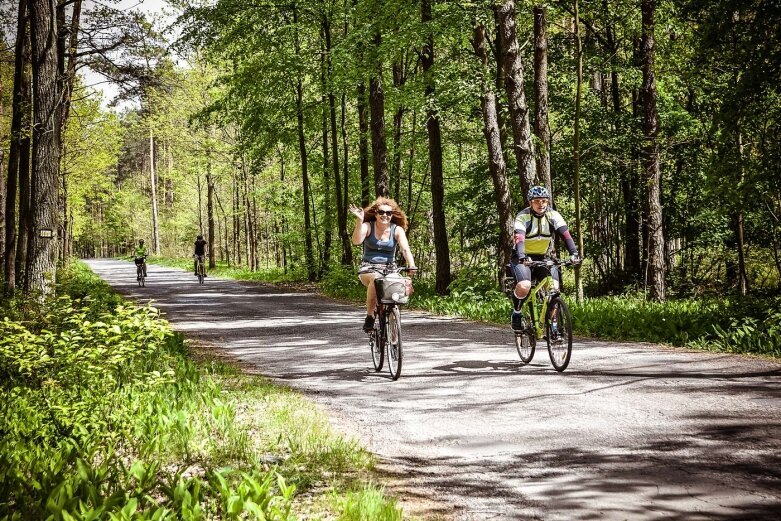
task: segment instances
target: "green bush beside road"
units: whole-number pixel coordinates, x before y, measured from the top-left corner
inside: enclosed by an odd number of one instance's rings
[[[0,323],[0,520],[174,519],[295,519],[301,517],[353,518],[356,506],[366,512],[383,512],[378,518],[358,513],[360,519],[401,519],[401,511],[371,481],[372,458],[354,442],[334,434],[322,414],[299,394],[256,377],[241,374],[236,368],[213,360],[194,361],[186,345],[152,307],[136,307],[122,300],[78,262],[61,275],[60,297],[42,306],[29,302],[3,302],[5,318]]]

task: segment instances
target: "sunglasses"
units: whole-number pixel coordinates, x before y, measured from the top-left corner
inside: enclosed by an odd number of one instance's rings
[[[376,213],[379,216],[385,216],[383,215],[391,216],[393,215],[393,211],[392,210],[388,211],[382,210],[377,210]]]

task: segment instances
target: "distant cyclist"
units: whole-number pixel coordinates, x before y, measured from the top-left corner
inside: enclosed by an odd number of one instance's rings
[[[409,274],[414,274],[417,270],[413,256],[406,235],[407,217],[394,199],[379,197],[369,207],[363,209],[351,204],[348,211],[356,217],[352,238],[353,245],[363,244],[363,252],[361,264],[358,273],[361,283],[367,287],[366,307],[367,311],[363,327],[364,331],[368,332],[372,330],[375,321],[374,312],[377,301],[374,280],[379,274],[377,270],[395,266],[395,255],[398,248],[406,262]]]
[[[514,297],[522,302],[528,296],[532,279],[539,280],[547,276],[547,267],[534,268],[534,273],[526,264],[528,260],[539,261],[548,260],[552,256],[554,232],[561,236],[574,264],[580,264],[579,252],[565,221],[561,214],[549,207],[550,201],[550,193],[544,186],[534,186],[526,193],[529,206],[516,215],[514,223],[514,248],[512,253],[511,264],[517,283],[514,289]],[[522,330],[521,314],[516,311],[521,306],[515,305],[511,321],[513,330]],[[559,270],[554,266],[549,270],[554,280],[554,289],[558,290],[560,281]]]
[[[140,260],[142,266],[144,277],[147,277],[147,266],[145,260],[148,255],[148,250],[143,239],[139,239],[138,243],[135,247],[133,253],[136,260],[136,264],[138,264]]]
[[[194,244],[194,273],[197,277],[198,273],[197,269],[198,267],[198,261],[200,260],[203,265],[204,277],[206,277],[206,269],[205,258],[206,254],[207,242],[202,235],[198,235],[196,240]]]

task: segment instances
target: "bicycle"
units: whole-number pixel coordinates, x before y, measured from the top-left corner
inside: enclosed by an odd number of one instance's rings
[[[145,256],[135,256],[134,260],[137,270],[137,281],[139,287],[145,287],[145,279],[146,277],[144,268],[145,262]]]
[[[408,304],[411,284],[411,279],[399,275],[403,272],[407,272],[407,268],[388,267],[387,269],[377,269],[380,274],[374,281],[377,297],[375,312],[376,319],[373,328],[368,334],[374,369],[378,372],[382,370],[387,352],[389,374],[392,380],[397,380],[401,374],[403,355],[399,305]]]
[[[554,266],[572,267],[572,261],[545,260],[547,261],[530,261],[526,264],[531,268],[544,267],[549,270],[549,274],[531,288],[529,294],[519,310],[521,314],[521,330],[514,331],[516,349],[521,360],[525,364],[530,363],[535,353],[536,341],[540,338],[545,338],[550,359],[553,366],[558,372],[564,371],[570,362],[572,349],[572,318],[569,308],[558,290],[553,289],[553,277],[550,273],[550,268]],[[507,265],[503,285],[504,291],[512,301],[516,281],[511,265]]]
[[[196,262],[196,273],[198,277],[199,284],[204,284],[205,274],[205,264],[203,255],[194,255]]]

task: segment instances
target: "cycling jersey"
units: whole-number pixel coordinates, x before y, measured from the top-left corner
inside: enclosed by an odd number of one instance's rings
[[[134,251],[134,255],[137,257],[144,257],[148,255],[148,251],[146,247],[139,245],[135,247]]]
[[[394,262],[395,256],[396,246],[395,231],[397,225],[391,222],[390,229],[390,238],[386,241],[380,240],[375,237],[374,229],[375,221],[370,221],[370,233],[363,243],[363,252],[362,261],[375,264],[386,264]]]
[[[520,259],[528,255],[541,257],[549,255],[553,247],[553,236],[555,230],[563,239],[567,248],[571,255],[576,255],[578,252],[564,219],[557,211],[549,209],[542,215],[535,215],[530,208],[526,208],[516,215],[514,223],[514,248],[513,257]]]

